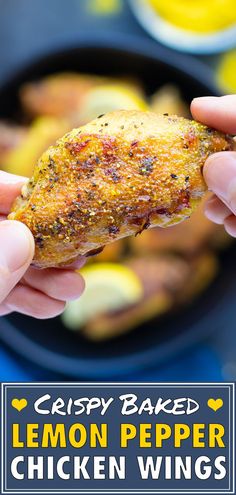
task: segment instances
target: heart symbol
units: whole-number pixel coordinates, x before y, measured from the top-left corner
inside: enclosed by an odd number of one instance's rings
[[[216,399],[210,398],[207,403],[208,407],[214,410],[215,412],[223,406],[223,400],[220,398]]]
[[[28,403],[26,399],[24,398],[20,399],[14,398],[11,403],[12,407],[16,409],[20,412],[22,410],[26,407]]]

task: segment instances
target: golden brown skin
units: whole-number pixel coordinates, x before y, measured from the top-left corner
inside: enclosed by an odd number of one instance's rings
[[[171,84],[167,84],[162,86],[155,92],[151,98],[150,105],[151,111],[152,111],[158,114],[167,113],[185,117],[189,118],[190,116],[189,106],[187,104],[182,98],[179,89],[175,85]]]
[[[24,109],[32,116],[45,115],[64,117],[78,110],[82,103],[87,92],[93,87],[99,84],[106,82],[106,78],[84,74],[66,72],[47,76],[39,81],[27,83],[22,86],[20,92],[20,98]]]
[[[129,238],[129,243],[133,251],[140,254],[144,254],[148,255],[161,252],[176,252],[185,255],[191,256],[207,246],[212,246],[216,247],[221,245],[228,237],[222,225],[215,224],[206,218],[204,212],[205,202],[211,196],[209,192],[203,199],[197,209],[191,216],[191,217],[184,222],[174,225],[167,229],[157,228],[145,231],[142,236]]]
[[[90,255],[111,242],[127,236],[140,233],[146,228],[156,226],[164,227],[175,224],[189,217],[205,192],[206,188],[201,171],[207,157],[213,152],[231,149],[231,140],[225,136],[196,122],[175,116],[169,117],[146,112],[124,110],[109,113],[78,129],[75,129],[66,135],[44,153],[35,168],[33,177],[23,189],[22,196],[16,200],[9,218],[21,221],[29,227],[34,236],[36,245],[34,264],[40,267],[58,266],[72,262],[80,255]]]
[[[110,77],[70,72],[62,72],[47,76],[38,81],[30,82],[23,85],[20,90],[20,98],[23,108],[29,116],[35,117],[40,116],[47,116],[69,118],[73,125],[76,126],[83,124],[90,119],[86,117],[87,113],[91,113],[87,106],[87,100],[92,90],[102,85],[114,85],[115,88],[120,85],[132,92],[137,96],[144,97],[142,89],[136,80],[119,77],[115,78]]]

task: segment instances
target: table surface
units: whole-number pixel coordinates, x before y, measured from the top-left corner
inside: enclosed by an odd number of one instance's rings
[[[93,15],[89,9],[91,0],[0,0],[0,82],[4,81],[11,73],[38,56],[56,49],[68,47],[76,44],[78,38],[88,35],[91,30],[92,34],[111,36],[115,33],[135,34],[145,38],[149,37],[138,24],[134,18],[128,4],[127,0],[120,0],[121,7],[119,12],[108,15]],[[210,342],[213,349],[220,353],[224,375],[226,379],[236,379],[236,358],[235,354],[236,334],[233,324],[230,329],[224,329],[215,333]],[[218,56],[201,57],[202,61],[214,68]]]

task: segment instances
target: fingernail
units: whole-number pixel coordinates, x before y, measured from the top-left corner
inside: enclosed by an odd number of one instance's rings
[[[203,170],[204,176],[208,186],[216,195],[227,201],[229,194],[230,189],[236,185],[236,153],[232,152],[219,152],[209,157],[207,160]]]
[[[4,171],[0,171],[0,182],[6,184],[11,184],[24,183],[26,180],[26,178],[24,177],[11,174],[8,173]]]
[[[216,101],[216,100],[220,99],[218,97],[210,96],[205,96],[203,97],[197,97],[192,100],[192,103],[194,103],[194,105],[199,103],[202,104],[202,103],[206,104],[210,104],[215,105]]]
[[[15,221],[3,221],[0,225],[0,241],[1,245],[0,256],[0,264],[10,272],[14,272],[18,270],[25,265],[28,261],[32,259],[34,250],[34,245],[33,238],[30,232],[27,227],[23,224],[19,222]]]
[[[76,262],[74,262],[73,266],[75,269],[79,269],[83,267],[86,263],[87,262],[87,258],[85,256],[81,256]]]

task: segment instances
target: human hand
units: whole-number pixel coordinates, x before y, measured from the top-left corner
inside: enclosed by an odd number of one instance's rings
[[[13,201],[20,192],[22,186],[25,180],[23,177],[16,176],[0,171],[0,315],[4,315],[9,313],[15,311],[41,319],[54,317],[62,312],[65,306],[65,301],[74,299],[80,296],[84,288],[84,283],[82,277],[77,273],[71,269],[51,269],[39,270],[30,266],[34,253],[34,239],[29,229],[22,223],[6,219]],[[84,264],[84,258],[81,258],[76,265],[77,269]]]
[[[203,171],[205,179],[209,189],[215,194],[206,202],[205,213],[209,219],[218,224],[224,224],[225,229],[231,236],[236,237],[236,152],[232,151],[216,153],[210,156],[205,163]],[[236,95],[230,95],[221,97],[207,97],[197,98],[192,101],[191,110],[193,118],[209,126],[229,134],[236,135]]]

